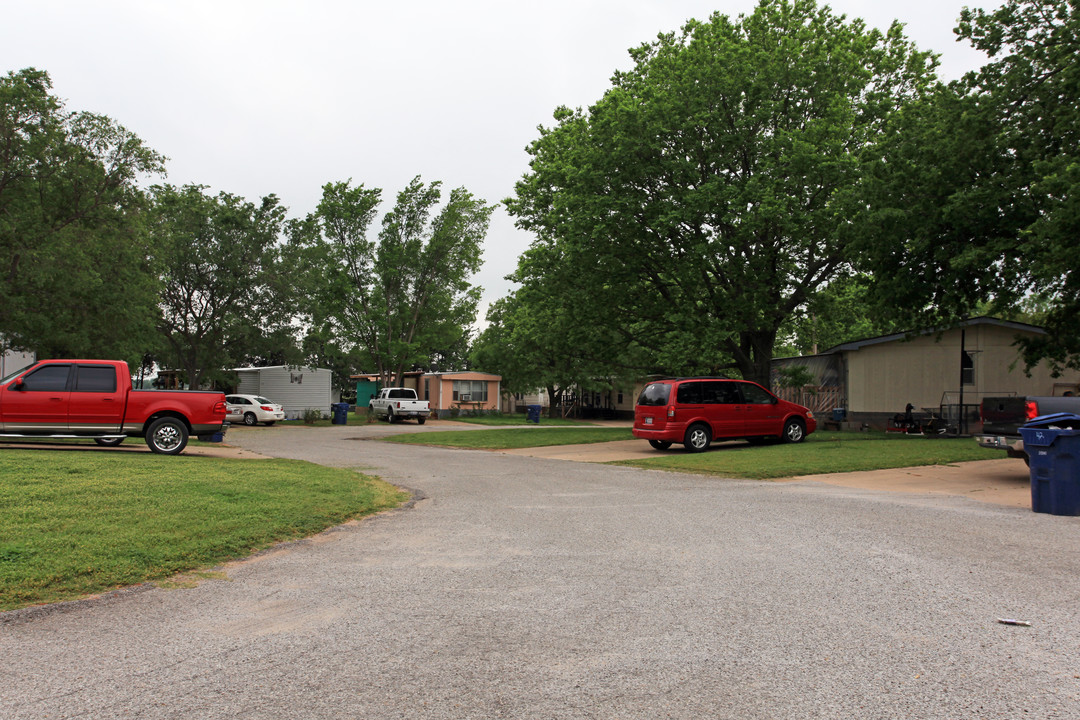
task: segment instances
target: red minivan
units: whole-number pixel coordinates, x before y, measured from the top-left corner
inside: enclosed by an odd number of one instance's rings
[[[800,442],[817,428],[813,412],[803,406],[780,399],[758,384],[749,381],[720,378],[682,378],[654,381],[645,387],[637,400],[633,433],[635,437],[648,440],[655,449],[665,450],[675,443],[682,443],[689,452],[705,451],[714,439],[746,438],[751,441],[775,439],[793,443]]]

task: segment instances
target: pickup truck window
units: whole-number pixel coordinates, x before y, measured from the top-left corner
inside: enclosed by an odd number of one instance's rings
[[[21,388],[25,391],[54,392],[63,391],[67,389],[70,365],[47,365],[32,372],[23,379]]]
[[[389,398],[400,399],[416,399],[415,391],[408,389],[394,389],[389,391],[388,396]]]
[[[100,366],[78,365],[75,392],[112,393],[116,392],[116,370],[111,366]]]

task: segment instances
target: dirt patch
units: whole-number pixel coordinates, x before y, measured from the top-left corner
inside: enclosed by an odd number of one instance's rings
[[[152,452],[141,438],[130,438],[120,445],[112,447],[99,446],[91,440],[66,443],[46,440],[27,442],[0,442],[0,447],[24,449],[46,449],[54,451],[87,452],[109,452],[148,453]],[[235,446],[222,443],[212,443],[208,444],[189,444],[180,456],[197,456],[230,459],[272,459],[267,456]]]
[[[1005,458],[944,465],[925,466],[871,471],[810,475],[780,479],[775,482],[810,481],[855,488],[893,492],[963,496],[984,502],[1016,507],[1031,507],[1030,475],[1027,466],[1020,460]],[[600,463],[656,457],[657,452],[640,439],[586,445],[558,446],[500,451],[508,454],[574,461]]]
[[[893,492],[956,495],[994,504],[1030,508],[1032,500],[1030,475],[1027,467],[1020,459],[1001,459],[966,462],[943,466],[938,465],[858,472],[811,475],[785,479],[785,481],[812,481],[847,487]]]

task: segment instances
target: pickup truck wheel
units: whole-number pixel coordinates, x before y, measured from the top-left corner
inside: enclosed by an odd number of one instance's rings
[[[426,418],[422,417],[417,417],[417,421],[419,425],[423,425],[426,421]]]
[[[110,447],[118,446],[123,442],[125,438],[122,437],[118,438],[94,438],[95,443],[101,446]]]
[[[146,442],[151,451],[159,454],[176,455],[183,451],[188,441],[188,432],[184,423],[179,419],[172,417],[161,417],[151,423],[146,432]]]
[[[254,413],[249,412],[244,414],[243,421],[245,425],[250,426],[254,426],[258,424],[258,420]]]

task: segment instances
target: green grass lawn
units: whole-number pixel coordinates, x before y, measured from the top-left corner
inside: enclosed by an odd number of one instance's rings
[[[633,439],[629,428],[581,427],[568,427],[548,428],[542,425],[526,428],[512,428],[489,430],[472,430],[444,431],[397,435],[384,439],[389,442],[463,448],[496,450],[547,446],[597,443]]]
[[[514,426],[529,425],[533,427],[558,426],[581,426],[590,427],[594,425],[588,421],[569,419],[542,417],[539,425],[527,423],[524,414],[484,414],[486,415],[470,416],[463,415],[447,419],[457,422],[489,426]],[[369,419],[366,409],[358,413],[354,412],[348,413],[346,424],[350,426],[367,424],[381,421]],[[323,427],[332,426],[331,418],[326,418],[309,424],[299,421],[286,421],[279,424],[288,427]],[[441,421],[435,417],[429,418],[428,423],[437,426]],[[415,423],[414,419],[405,422]]]
[[[914,436],[892,433],[861,433],[817,432],[800,444],[750,445],[743,441],[717,444],[707,452],[696,454],[685,452],[680,444],[667,451],[655,451],[655,458],[621,461],[615,464],[744,478],[775,478],[805,475],[951,463],[1004,457],[1002,452],[979,447],[972,439]],[[593,443],[632,439],[629,429],[617,428],[514,428],[468,431],[447,431],[393,436],[385,440],[390,442],[476,449],[496,450]]]
[[[351,471],[288,460],[237,460],[111,452],[84,452],[62,449],[0,450],[0,610],[65,600],[142,582],[167,579],[177,573],[208,568],[281,541],[305,537],[352,518],[399,505],[407,496],[383,481]]]
[[[810,435],[804,443],[754,446],[739,442],[715,446],[705,453],[693,454],[684,452],[679,445],[667,451],[657,451],[655,458],[618,462],[622,465],[745,478],[764,479],[828,473],[861,471],[1003,458],[1003,452],[980,447],[970,438],[950,438],[927,436],[912,436],[896,433],[859,433],[820,432]]]
[[[488,426],[519,426],[526,425],[533,427],[555,426],[559,427],[568,426],[593,426],[595,425],[585,420],[541,417],[538,425],[534,423],[528,423],[524,414],[486,414],[477,416],[462,415],[451,419],[456,422],[460,422]]]

